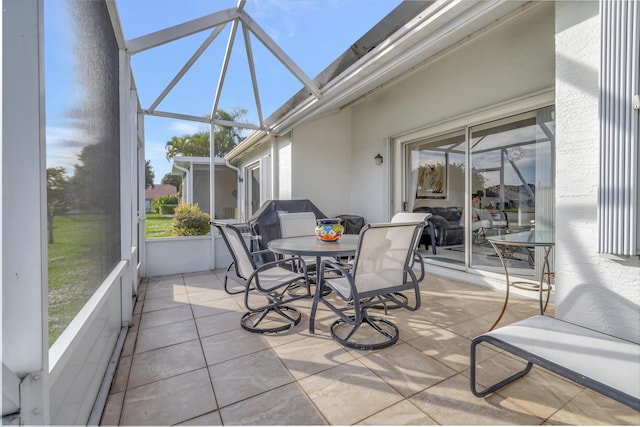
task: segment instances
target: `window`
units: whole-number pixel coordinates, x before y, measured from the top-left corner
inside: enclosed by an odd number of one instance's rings
[[[53,2],[45,2],[45,51],[46,119],[48,243],[49,345],[55,341],[121,259],[120,186],[119,53],[105,2],[77,0],[62,0]]]
[[[248,166],[246,172],[246,184],[247,190],[246,194],[248,195],[247,200],[247,219],[251,217],[258,209],[261,205],[261,173],[260,162],[256,162]]]

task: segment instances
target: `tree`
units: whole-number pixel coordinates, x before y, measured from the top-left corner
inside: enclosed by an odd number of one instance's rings
[[[178,156],[185,156],[206,157],[210,157],[210,132],[203,131],[191,135],[175,136],[165,144],[166,152],[166,156],[168,160]],[[234,148],[243,139],[240,128],[217,125],[214,133],[215,153],[215,157],[222,157]],[[231,114],[223,110],[217,110],[215,115],[216,119],[228,121],[239,121],[246,112],[244,109],[236,108]]]
[[[217,125],[214,133],[215,151],[215,157],[223,157],[235,147],[243,139],[240,128]],[[236,107],[231,114],[223,110],[216,110],[216,118],[220,120],[233,121],[239,121],[247,112],[247,110],[238,108]]]
[[[168,160],[178,156],[209,157],[210,150],[209,145],[210,145],[209,132],[200,132],[192,135],[185,135],[181,137],[176,136],[172,137],[171,141],[168,141],[165,146],[167,152],[166,156]]]
[[[69,178],[67,177],[65,168],[61,167],[47,168],[47,217],[48,241],[49,245],[54,243],[53,230],[53,220],[56,215],[60,215],[66,213],[70,208],[70,201],[68,195],[68,190]]]
[[[150,163],[150,160],[147,160],[145,164],[145,188],[152,188],[154,187],[154,183],[155,175],[153,171],[152,166]]]
[[[85,146],[78,156],[78,161],[75,165],[75,172],[70,181],[73,187],[73,207],[87,213],[97,213],[112,218],[118,218],[120,207],[120,198],[117,192],[103,190],[109,188],[119,188],[120,178],[120,169],[111,167],[118,155],[118,151],[113,148],[119,146],[112,141],[105,140],[101,142]]]
[[[166,174],[165,174],[161,180],[161,184],[167,184],[174,185],[176,188],[178,192],[180,192],[181,184],[181,177],[179,176],[168,173]]]

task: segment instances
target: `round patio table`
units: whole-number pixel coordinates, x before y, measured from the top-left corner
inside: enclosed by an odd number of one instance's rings
[[[272,252],[285,255],[312,256],[316,256],[316,277],[321,264],[321,257],[335,257],[354,256],[356,251],[359,235],[351,234],[344,234],[338,241],[330,242],[321,241],[314,235],[283,238],[271,240],[267,245]],[[323,296],[328,294],[332,291],[327,285],[317,283],[317,276],[316,279],[316,285],[322,287]]]
[[[311,256],[316,256],[316,265],[319,266],[322,257],[354,256],[356,251],[359,235],[351,234],[344,234],[338,241],[332,242],[327,242],[319,240],[315,235],[284,238],[275,239],[268,242],[268,248],[273,252],[286,255]]]

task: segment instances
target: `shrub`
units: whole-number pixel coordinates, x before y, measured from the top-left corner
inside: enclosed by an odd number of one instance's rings
[[[175,212],[175,210],[178,205],[176,204],[164,204],[159,206],[159,213],[165,215],[173,215]]]
[[[179,200],[177,195],[165,195],[160,197],[152,199],[151,208],[152,212],[157,213],[164,213],[162,207],[163,205],[167,205],[171,206],[170,212],[165,212],[168,214],[174,214],[173,209],[179,204]]]
[[[187,203],[181,202],[176,208],[174,213],[172,235],[175,236],[184,236],[207,235],[210,231],[210,214],[201,211],[197,203],[189,205]]]

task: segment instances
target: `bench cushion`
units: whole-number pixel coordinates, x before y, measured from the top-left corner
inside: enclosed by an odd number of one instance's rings
[[[637,407],[640,403],[640,344],[628,341],[547,316],[537,315],[486,333],[473,340],[477,342],[485,341],[511,352],[528,360],[584,385],[593,386],[592,380],[625,394],[631,398],[632,406]],[[597,383],[593,388],[615,398],[606,390],[600,390]]]

